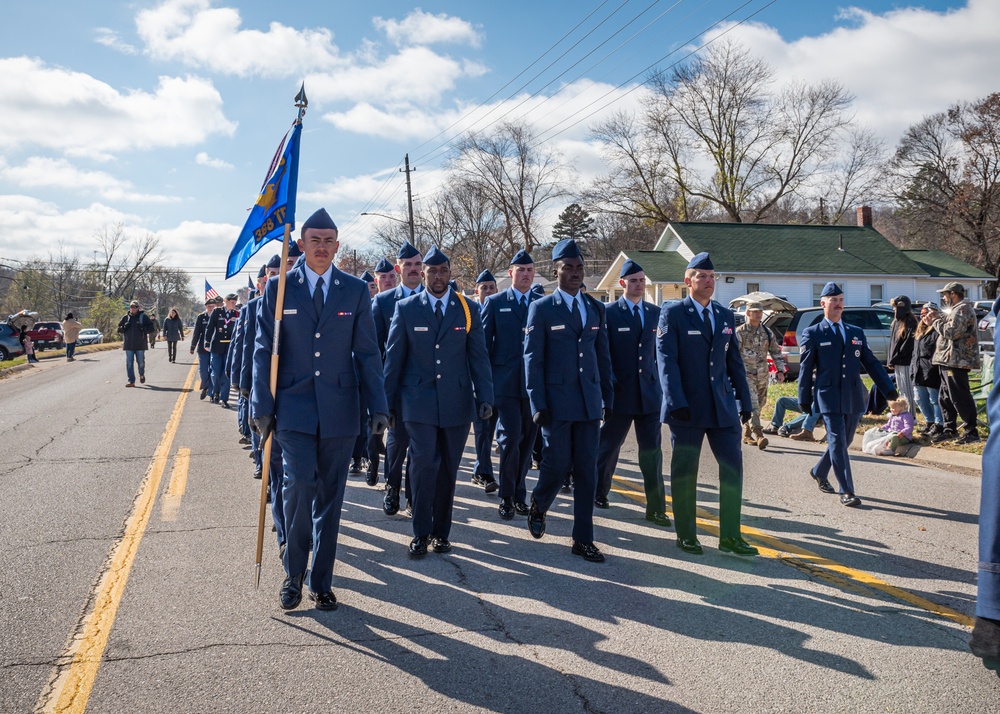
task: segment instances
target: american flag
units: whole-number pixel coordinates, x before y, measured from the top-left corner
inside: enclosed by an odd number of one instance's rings
[[[217,292],[209,283],[206,278],[205,283],[205,300],[213,299],[219,296]]]

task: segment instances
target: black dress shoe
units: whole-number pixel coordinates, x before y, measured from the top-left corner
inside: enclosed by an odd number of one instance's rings
[[[302,597],[302,586],[305,574],[303,573],[296,576],[286,577],[280,591],[280,605],[283,610],[290,610],[295,608],[300,604]]]
[[[378,468],[370,465],[366,473],[366,485],[373,486],[377,485],[379,478]]]
[[[447,539],[438,537],[433,537],[431,547],[435,553],[447,553],[451,551],[452,547],[450,543]]]
[[[542,538],[545,532],[545,514],[539,511],[535,502],[533,500],[528,515],[528,525],[529,531],[533,538],[538,539]]]
[[[700,543],[695,537],[691,539],[678,539],[676,542],[676,546],[685,552],[691,554],[703,554],[703,549]]]
[[[362,470],[361,467],[360,459],[353,459],[350,465],[349,469],[349,473],[353,475],[360,474]]]
[[[484,486],[484,492],[488,494],[495,492],[499,489],[499,485],[493,476],[485,476],[486,482]]]
[[[973,655],[981,659],[986,668],[997,672],[1000,677],[1000,620],[996,620],[982,617],[976,617],[969,642],[969,648]]]
[[[831,494],[835,493],[835,490],[830,483],[828,479],[816,476],[814,472],[810,469],[809,474],[817,484],[820,491],[824,493]]]
[[[315,604],[317,610],[331,611],[337,609],[337,600],[332,590],[324,592],[318,593],[309,590],[309,597]]]
[[[207,387],[202,389],[200,395],[199,400],[204,400],[207,395],[208,389]]]
[[[653,513],[647,513],[645,517],[646,520],[660,526],[669,527],[672,525],[671,520],[664,512],[655,512]]]
[[[499,500],[498,515],[503,520],[512,520],[515,513],[514,506],[512,499],[504,498]]]
[[[427,548],[428,536],[418,536],[413,538],[409,546],[409,556],[416,558],[424,556],[427,552]]]
[[[572,547],[572,554],[581,556],[586,560],[590,562],[604,562],[605,558],[599,549],[592,543],[585,543],[574,541]]]
[[[221,400],[222,407],[225,409],[229,409],[231,407],[230,406],[228,402],[229,401]]]
[[[528,515],[530,512],[530,507],[526,503],[522,502],[514,502],[514,508],[515,512],[519,515]]]
[[[738,555],[749,556],[754,556],[759,554],[758,549],[750,545],[740,537],[725,537],[720,539],[719,544],[719,549],[723,552],[731,552]]]
[[[387,485],[383,503],[383,510],[385,514],[391,516],[399,512],[399,488]]]
[[[254,472],[253,478],[259,481],[262,477],[262,470],[261,468],[257,468]]]
[[[251,443],[250,439],[244,436],[241,436],[238,443],[242,445],[246,445]]]
[[[603,509],[610,509],[610,504],[608,498],[600,496],[595,497],[595,507]]]
[[[485,486],[487,483],[487,479],[493,477],[487,477],[486,475],[478,473],[474,473],[470,480],[474,483],[479,486]]]
[[[413,518],[412,501],[408,498],[405,505],[404,514],[407,518]]]
[[[564,480],[561,489],[560,489],[562,493],[571,493],[573,489],[571,476],[567,475]]]
[[[841,494],[840,501],[844,506],[851,507],[858,507],[863,503],[860,499],[853,494],[849,493]]]

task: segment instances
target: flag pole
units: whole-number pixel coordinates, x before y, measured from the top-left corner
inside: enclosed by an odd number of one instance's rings
[[[281,324],[286,283],[288,251],[291,234],[291,226],[287,221],[284,225],[284,234],[276,298],[269,381],[269,388],[273,399],[276,399],[280,345]],[[259,589],[261,573],[266,508],[270,474],[270,458],[277,424],[262,446],[262,465],[256,548],[255,571],[255,589]],[[300,126],[308,103],[303,84],[295,99],[295,105],[299,110],[296,122]],[[278,492],[275,497],[280,498],[282,493]]]

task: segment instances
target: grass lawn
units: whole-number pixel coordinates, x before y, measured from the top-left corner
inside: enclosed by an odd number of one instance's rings
[[[121,349],[121,341],[117,342],[106,342],[96,345],[86,345],[77,348],[76,355],[82,355],[91,352]],[[47,349],[43,351],[36,350],[35,356],[43,363],[52,360],[65,360],[66,354],[64,349]],[[24,356],[20,356],[9,360],[0,361],[0,370],[6,369],[17,365],[26,363],[28,359]]]
[[[774,409],[774,405],[779,397],[786,396],[797,398],[798,388],[798,381],[779,384],[771,384],[768,391],[768,402],[762,410],[761,417],[762,425],[771,419]],[[980,423],[979,432],[983,440],[977,444],[959,445],[949,443],[938,445],[920,443],[922,447],[932,447],[981,455],[985,444],[985,440],[988,430]],[[857,430],[858,435],[863,433],[874,426],[881,426],[887,421],[889,413],[880,416],[866,415],[862,417]],[[970,387],[974,395],[978,393],[981,387],[980,374],[974,371],[970,377]],[[918,426],[925,423],[923,417],[919,415],[919,410],[915,410],[915,415]],[[862,377],[866,388],[870,389],[873,381],[869,378]],[[985,413],[979,416],[985,423]]]

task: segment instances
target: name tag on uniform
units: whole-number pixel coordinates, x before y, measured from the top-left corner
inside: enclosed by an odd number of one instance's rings
[[[819,343],[819,346],[829,346],[833,343],[829,342],[823,342]]]
[[[700,335],[703,333],[699,330],[690,330],[686,333],[689,335]]]
[[[297,313],[297,309],[284,309],[283,312],[284,315],[296,315]]]
[[[510,312],[513,310],[510,308],[501,308],[500,307],[499,312]]]
[[[565,329],[565,325],[552,325],[550,329],[554,331],[556,330],[560,330]]]
[[[627,332],[631,331],[631,328],[629,327],[622,327],[618,328],[619,333],[620,332]]]
[[[425,332],[429,331],[429,328],[425,326],[415,326],[414,329],[415,332]]]

